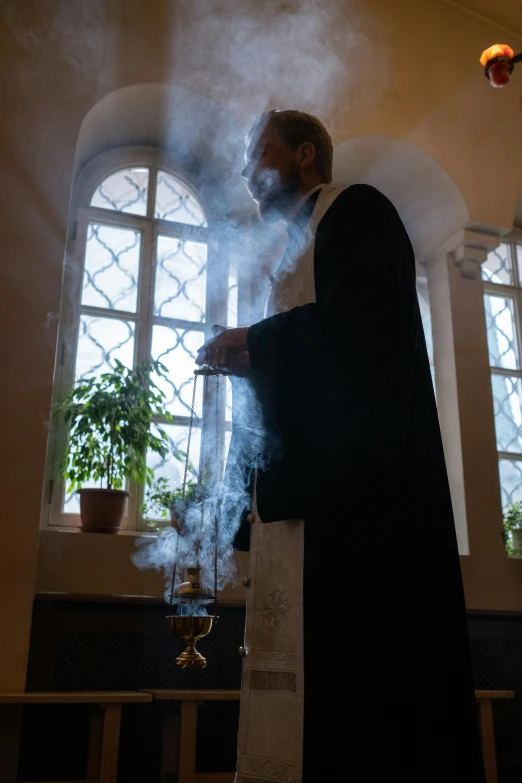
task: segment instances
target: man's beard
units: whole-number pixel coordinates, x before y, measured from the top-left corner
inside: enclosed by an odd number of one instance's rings
[[[290,212],[298,197],[299,184],[297,179],[289,178],[284,181],[278,171],[267,171],[264,177],[263,185],[258,193],[253,196],[258,208],[261,218],[268,223],[272,223],[282,219]]]

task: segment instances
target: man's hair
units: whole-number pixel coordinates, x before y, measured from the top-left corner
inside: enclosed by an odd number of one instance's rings
[[[272,110],[264,113],[253,125],[249,134],[249,139],[256,141],[268,124],[274,127],[281,138],[291,149],[295,149],[304,142],[309,142],[313,144],[315,149],[315,168],[325,183],[330,183],[332,179],[333,153],[333,145],[329,134],[322,122],[315,116],[296,110]]]

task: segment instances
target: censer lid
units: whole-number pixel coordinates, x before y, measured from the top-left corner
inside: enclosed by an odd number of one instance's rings
[[[201,567],[197,566],[188,568],[188,581],[183,582],[174,590],[173,597],[173,602],[176,603],[194,604],[199,603],[204,604],[212,602],[215,597],[211,587],[201,581]]]

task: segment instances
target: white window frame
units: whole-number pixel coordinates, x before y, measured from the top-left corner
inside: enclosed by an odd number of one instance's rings
[[[65,257],[52,401],[53,407],[73,386],[80,315],[87,314],[132,321],[136,324],[134,340],[134,364],[150,357],[153,324],[163,324],[170,327],[201,331],[202,342],[211,336],[210,327],[215,323],[226,324],[228,299],[228,267],[221,252],[217,252],[213,231],[219,217],[207,206],[195,187],[167,153],[154,148],[128,147],[99,155],[80,172],[73,189]],[[136,313],[81,305],[81,296],[88,224],[94,222],[134,229],[141,232],[139,281]],[[204,242],[207,246],[207,294],[205,319],[200,322],[154,316],[153,311],[156,245],[159,236]],[[149,168],[147,217],[90,206],[91,200],[98,185],[121,168]],[[48,443],[41,517],[41,526],[45,528],[69,530],[80,525],[79,515],[62,514],[64,483],[58,476],[58,464],[66,446],[67,431],[63,423],[56,425],[51,421]],[[156,193],[156,179],[158,170],[166,171],[182,182],[201,204],[207,218],[207,228],[153,218]],[[144,489],[131,482],[128,488],[131,494],[122,527],[127,532],[150,531],[139,512],[143,502]],[[218,415],[221,427],[219,447],[222,462],[225,430],[230,430],[231,422],[225,422],[225,391],[220,394]],[[210,394],[207,415],[215,421],[215,401]],[[189,415],[174,417],[172,424],[188,425]],[[239,285],[242,290],[245,284],[240,275]],[[203,423],[195,418],[195,427]]]
[[[506,298],[513,301],[515,339],[516,339],[519,369],[507,369],[490,365],[490,376],[497,375],[508,377],[522,378],[522,278],[518,266],[516,250],[517,246],[522,247],[522,231],[514,230],[501,239],[500,244],[506,244],[510,246],[510,253],[513,277],[513,285],[494,283],[483,279],[483,293]],[[497,451],[497,461],[500,469],[500,460],[506,460],[522,463],[522,453]]]

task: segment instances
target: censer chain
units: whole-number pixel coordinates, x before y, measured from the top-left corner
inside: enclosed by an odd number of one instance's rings
[[[182,486],[182,515],[185,510],[184,506],[185,502],[189,463],[190,448],[195,408],[195,401],[197,385],[197,374],[194,377],[189,426],[187,440],[187,449],[184,468],[184,472]],[[177,534],[175,547],[173,567],[171,581],[171,585],[169,601],[169,606],[173,605],[174,594],[177,565],[177,556],[179,545],[179,533]]]
[[[221,498],[218,498],[215,506],[214,517],[215,553],[214,554],[214,616],[217,617],[217,592],[218,570],[218,544],[219,522],[219,511],[221,504],[220,502]],[[215,464],[218,471],[219,463],[219,396],[220,388],[219,377],[217,374],[216,379],[215,404],[215,419],[214,438]]]
[[[195,411],[195,403],[198,375],[194,375],[194,379],[187,442],[187,448],[182,486],[182,514],[185,510],[185,503],[188,472],[190,461],[190,449]],[[217,616],[218,550],[219,520],[218,506],[220,505],[218,501],[215,508],[214,525],[215,546],[214,559],[214,616]],[[220,388],[218,375],[216,375],[215,406],[214,447],[214,455],[216,468],[219,463],[219,394]],[[177,537],[175,547],[169,603],[172,607],[174,601],[174,594],[177,565],[176,561],[179,542]],[[204,440],[202,436],[202,446],[198,470],[198,485],[201,490],[203,481],[204,451]],[[208,395],[208,376],[205,374],[203,392],[203,417],[207,409]],[[203,432],[204,434],[204,420],[203,422]]]

